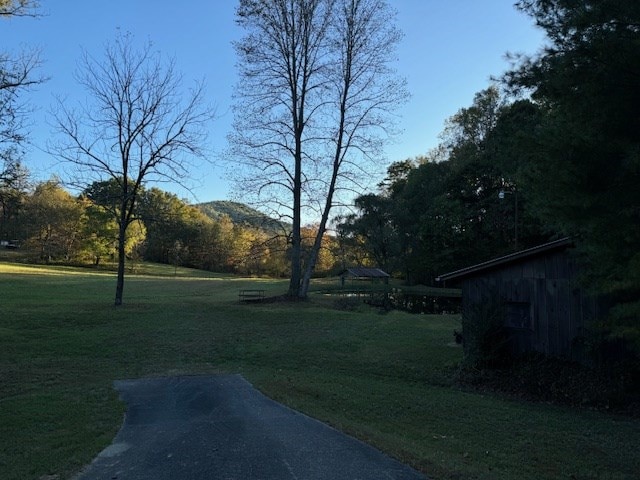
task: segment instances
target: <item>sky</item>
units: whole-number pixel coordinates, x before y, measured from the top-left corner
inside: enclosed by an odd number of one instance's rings
[[[230,108],[233,87],[237,80],[236,59],[232,44],[244,33],[234,22],[235,0],[40,0],[42,17],[38,18],[16,18],[0,21],[0,46],[5,51],[16,51],[23,46],[40,48],[43,64],[38,73],[50,79],[23,97],[34,108],[30,118],[30,145],[24,163],[37,180],[45,180],[63,171],[58,161],[43,150],[54,134],[50,114],[56,95],[68,102],[84,101],[88,97],[73,79],[81,52],[100,58],[106,44],[113,41],[118,32],[131,32],[139,43],[151,41],[162,54],[175,59],[177,70],[183,74],[186,87],[199,80],[205,81],[208,101],[216,107],[216,118],[210,126],[208,146],[214,158],[224,151],[232,119]],[[471,105],[474,94],[491,85],[491,77],[500,76],[510,65],[505,56],[508,52],[534,54],[544,44],[544,35],[527,16],[515,9],[512,0],[388,0],[398,13],[398,26],[404,33],[395,67],[400,75],[407,79],[411,100],[398,111],[401,133],[386,148],[386,164],[423,155],[436,146],[445,121],[460,109]],[[190,192],[165,184],[161,187],[193,203],[230,199],[231,185],[225,178],[225,169],[213,162],[203,164],[192,174],[194,181]]]

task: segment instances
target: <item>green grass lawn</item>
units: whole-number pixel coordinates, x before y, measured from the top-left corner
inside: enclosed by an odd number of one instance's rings
[[[264,288],[269,296],[284,292],[285,281],[238,278],[180,269],[175,273],[172,267],[142,266],[125,283],[124,305],[116,309],[112,305],[116,279],[112,273],[61,267],[40,267],[0,263],[0,478],[25,480],[54,474],[67,479],[109,443],[122,422],[123,407],[112,387],[113,380],[146,376],[227,372],[241,374],[271,397],[355,435],[437,479],[637,478],[640,471],[640,420],[618,416],[517,401],[458,390],[449,379],[461,357],[461,349],[451,344],[453,328],[459,328],[459,317],[413,315],[397,312],[383,314],[362,307],[353,312],[336,310],[330,297],[314,295],[312,302],[239,305],[237,299],[239,288]]]

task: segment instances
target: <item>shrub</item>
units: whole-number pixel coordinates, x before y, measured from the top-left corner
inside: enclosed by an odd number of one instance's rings
[[[485,368],[494,368],[506,364],[511,359],[508,347],[508,333],[504,326],[504,310],[497,294],[492,293],[471,305],[465,305],[462,314],[464,361],[466,366],[480,369]]]

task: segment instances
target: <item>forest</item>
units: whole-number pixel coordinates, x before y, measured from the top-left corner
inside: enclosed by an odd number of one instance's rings
[[[148,261],[220,272],[280,277],[288,275],[287,250],[287,225],[279,223],[242,204],[222,201],[193,205],[171,193],[153,187],[143,190],[136,207],[135,219],[127,229],[126,252],[130,269],[135,270],[136,262]],[[31,185],[28,171],[18,165],[14,175],[0,183],[0,206],[1,210],[0,237],[5,248],[14,249],[18,256],[32,262],[102,266],[114,264],[117,254],[118,228],[115,215],[117,204],[109,192],[115,188],[114,182],[95,182],[79,195],[72,195],[56,178]],[[326,237],[317,270],[320,275],[335,273],[341,261],[338,245],[334,238]],[[312,238],[313,228],[304,228],[305,238]]]

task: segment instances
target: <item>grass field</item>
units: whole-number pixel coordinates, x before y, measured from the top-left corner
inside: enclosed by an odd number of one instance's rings
[[[126,279],[124,303],[118,310],[111,306],[116,282],[113,274],[73,268],[26,266],[0,262],[0,478],[6,480],[39,479],[48,474],[68,478],[110,442],[122,422],[123,408],[112,387],[113,380],[146,376],[226,372],[240,373],[271,397],[355,435],[437,479],[556,479],[632,479],[640,473],[640,420],[624,417],[512,400],[459,390],[449,380],[462,352],[451,344],[453,328],[460,328],[457,316],[410,315],[398,312],[383,314],[361,307],[355,311],[335,310],[331,298],[314,294],[312,301],[300,304],[276,303],[241,305],[236,301],[239,288],[264,288],[269,296],[284,292],[284,281],[237,278],[179,269],[176,276],[172,267],[144,266]]]

